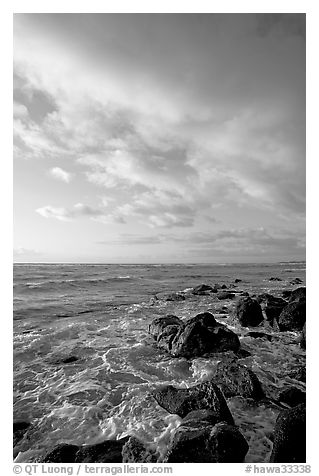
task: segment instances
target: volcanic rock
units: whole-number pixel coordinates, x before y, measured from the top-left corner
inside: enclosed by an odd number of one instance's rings
[[[277,418],[274,430],[274,436],[273,447],[270,459],[270,462],[277,463],[306,463],[306,404],[301,404],[290,409],[282,411]]]
[[[225,399],[222,393],[216,384],[211,381],[207,381],[192,387],[184,389],[179,389],[170,385],[152,392],[152,394],[158,404],[170,413],[178,415],[183,418],[188,414],[196,410],[209,410],[215,413],[217,421],[224,421],[230,424],[234,424],[233,418],[229,410]]]
[[[231,350],[235,352],[239,350],[240,344],[238,336],[224,325],[217,322],[212,314],[208,312],[204,312],[192,318],[184,323],[179,329],[171,343],[171,354],[176,357],[184,357],[188,358],[197,357],[207,353],[220,352]]]
[[[215,372],[212,378],[213,382],[221,389],[225,397],[228,398],[234,396],[240,395],[246,398],[250,398],[258,400],[264,397],[264,393],[259,380],[255,373],[244,365],[236,361],[230,362],[221,361],[217,365]]]
[[[263,316],[261,307],[259,303],[255,300],[249,297],[241,297],[237,303],[235,310],[235,315],[238,319],[241,325],[246,327],[250,326],[254,327],[259,325],[263,320]]]

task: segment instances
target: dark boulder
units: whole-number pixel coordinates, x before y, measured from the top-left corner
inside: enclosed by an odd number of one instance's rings
[[[213,288],[212,286],[204,284],[202,284],[193,288],[192,293],[196,295],[204,295],[209,292],[217,292],[216,288]]]
[[[149,333],[157,340],[158,336],[164,331],[165,327],[173,325],[182,325],[183,322],[177,317],[173,315],[167,315],[167,316],[154,319],[149,326]]]
[[[225,398],[219,388],[211,381],[207,381],[198,385],[185,389],[178,389],[170,385],[152,392],[153,396],[159,405],[170,413],[178,415],[183,418],[188,414],[196,410],[210,410],[216,414],[218,421],[224,421],[230,424],[234,424],[233,418],[228,408]]]
[[[279,393],[278,398],[279,401],[287,404],[292,407],[296,406],[302,403],[306,403],[306,393],[296,387],[290,387],[283,390]]]
[[[245,297],[249,297],[249,293],[245,291],[242,292],[238,295]]]
[[[305,302],[306,300],[306,287],[299,287],[291,292],[289,299],[289,302]]]
[[[179,325],[167,325],[163,330],[158,336],[157,339],[157,343],[158,347],[162,348],[170,353],[172,345],[172,342],[180,327]]]
[[[79,446],[68,444],[62,443],[57,445],[42,458],[40,462],[47,463],[74,463],[76,454],[79,449]]]
[[[168,452],[164,461],[166,463],[228,463],[243,462],[247,453],[249,448],[247,443],[237,427],[221,422],[213,426],[198,419],[197,425],[188,426],[187,422],[178,427],[173,436]]]
[[[236,278],[234,281],[234,283],[237,283],[242,282],[242,279]]]
[[[238,319],[241,325],[245,327],[251,326],[254,327],[259,325],[263,320],[263,316],[261,307],[259,303],[255,300],[249,297],[241,297],[237,303],[235,310],[235,315]]]
[[[93,445],[89,445],[81,446],[77,452],[75,456],[75,463],[122,463],[122,449],[125,444],[130,438],[126,437],[118,440],[107,440],[101,443]]]
[[[233,299],[235,296],[235,294],[231,292],[225,291],[221,291],[216,294],[217,299],[222,300]]]
[[[143,443],[136,438],[132,436],[124,445],[122,449],[122,463],[156,463],[160,455],[155,452],[145,447]]]
[[[217,322],[211,313],[206,312],[197,315],[189,320],[181,326],[171,343],[171,354],[176,357],[182,357],[191,358],[200,356],[207,353],[222,352],[231,350],[235,352],[239,350],[240,344],[238,336],[224,325]]]
[[[280,331],[301,331],[305,323],[306,319],[306,301],[293,301],[283,308],[283,309],[279,316],[278,321],[277,320]]]
[[[268,293],[264,293],[257,296],[256,299],[260,304],[265,313],[267,321],[271,323],[276,319],[278,319],[279,316],[284,307],[287,305],[287,301],[279,297],[276,297]]]
[[[292,293],[292,291],[290,290],[283,290],[282,293],[282,297],[285,299],[289,299]]]
[[[213,382],[221,389],[226,398],[239,395],[248,398],[258,400],[264,397],[264,393],[259,380],[255,373],[244,365],[236,361],[230,362],[220,361],[217,366],[212,378]]]
[[[272,277],[268,279],[270,280],[268,281],[282,281],[282,279],[278,277]]]
[[[22,421],[18,421],[13,423],[13,446],[15,446],[23,437],[26,432],[30,427],[32,425],[28,422]]]
[[[274,430],[274,436],[273,447],[270,459],[270,462],[275,463],[306,463],[306,408],[305,404],[301,404],[290,409],[282,411],[277,418]]]

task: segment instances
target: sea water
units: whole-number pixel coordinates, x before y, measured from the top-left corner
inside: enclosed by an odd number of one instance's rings
[[[234,301],[218,301],[214,295],[189,297],[184,301],[175,302],[150,299],[157,293],[182,291],[202,283],[213,285],[218,282],[232,288],[236,278],[241,280],[234,289],[255,294],[267,292],[280,296],[283,289],[297,288],[290,283],[295,276],[305,281],[305,262],[272,264],[190,265],[36,264],[14,264],[14,421],[29,421],[33,426],[17,446],[17,461],[34,462],[60,442],[80,445],[98,443],[102,441],[132,435],[155,448],[163,455],[172,434],[182,421],[178,416],[169,414],[157,404],[150,394],[153,389],[169,384],[182,388],[189,387],[210,378],[218,361],[227,357],[222,354],[192,359],[174,358],[156,347],[148,332],[148,326],[153,318],[171,314],[186,319],[206,310],[212,312],[218,321],[227,325],[238,334],[242,345],[251,355],[241,360],[258,375],[267,396],[275,397],[279,389],[293,385],[305,391],[304,384],[289,377],[289,372],[305,362],[305,354],[296,342],[297,334],[292,332],[277,332],[266,326],[266,332],[273,335],[272,341],[244,336],[249,329],[241,327],[232,316]],[[271,433],[280,408],[266,403],[256,404],[240,396],[227,399],[228,405],[250,448],[245,461],[264,462],[268,460],[271,449]],[[272,277],[278,277],[281,281],[268,281]]]

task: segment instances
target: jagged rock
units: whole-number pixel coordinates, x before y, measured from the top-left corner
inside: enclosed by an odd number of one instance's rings
[[[263,316],[261,307],[259,303],[255,300],[249,297],[244,297],[239,299],[236,306],[235,311],[235,315],[238,319],[242,326],[246,327],[250,326],[254,327],[259,325],[263,320]]]
[[[306,463],[306,408],[305,404],[301,404],[290,409],[282,411],[279,415],[276,422],[274,430],[274,439],[270,462],[275,463]]]
[[[171,353],[173,356],[190,358],[200,356],[207,353],[220,352],[231,350],[238,351],[240,344],[238,336],[224,325],[217,322],[211,313],[204,312],[187,321],[180,327],[171,344]]]
[[[245,337],[248,336],[254,338],[265,338],[269,341],[272,341],[272,335],[263,332],[251,331],[247,333],[246,332]]]
[[[257,296],[256,299],[260,304],[265,313],[267,321],[273,322],[273,320],[278,318],[283,308],[287,305],[287,301],[279,297],[276,297],[268,293],[264,293]]]
[[[287,404],[292,407],[296,406],[302,403],[306,403],[306,393],[296,387],[290,387],[283,390],[279,393],[278,398],[279,401]]]
[[[193,423],[190,428],[187,424],[183,424],[175,430],[169,450],[164,461],[166,463],[226,463],[243,462],[249,448],[247,443],[237,427],[221,422],[213,426],[198,419],[197,426]]]
[[[208,292],[217,292],[217,289],[212,287],[212,286],[204,284],[202,284],[193,288],[192,293],[196,295],[204,295]]]
[[[57,445],[42,458],[40,462],[47,463],[75,463],[75,456],[80,447],[75,445],[67,444],[62,443]]]
[[[270,280],[268,281],[282,281],[282,279],[278,277],[272,277],[268,279]]]
[[[196,410],[209,410],[215,413],[217,416],[218,421],[224,421],[230,424],[234,424],[233,418],[229,410],[225,399],[219,388],[211,381],[207,381],[198,385],[185,389],[178,389],[170,385],[158,390],[153,391],[152,394],[158,404],[169,412],[169,413],[176,414],[183,418],[188,414]]]
[[[22,421],[18,421],[13,423],[13,447],[21,440],[26,432],[30,427],[32,425],[28,422]]]
[[[132,436],[124,445],[122,449],[122,463],[156,463],[159,457],[159,454],[145,447],[143,443],[136,438]]]
[[[249,297],[249,293],[245,291],[242,292],[238,295],[245,297]]]
[[[221,389],[225,397],[228,398],[234,396],[240,395],[246,398],[250,398],[258,400],[264,397],[264,393],[259,380],[253,371],[237,361],[229,362],[222,361],[217,364],[217,366],[212,378],[213,382]]]
[[[290,290],[283,290],[282,293],[282,297],[285,299],[289,299],[292,293],[292,291]]]
[[[163,330],[163,332],[158,335],[157,339],[157,343],[158,347],[162,348],[167,351],[170,352],[172,347],[172,342],[180,327],[179,325],[167,325]]]
[[[301,300],[302,301],[295,301],[291,302],[285,306],[279,316],[278,321],[278,326],[281,331],[301,331],[305,323],[306,319],[306,302]]]
[[[289,299],[289,303],[294,302],[305,302],[306,300],[306,288],[304,287],[299,287],[291,292]]]
[[[157,340],[159,335],[162,334],[162,333],[167,326],[176,325],[178,326],[183,324],[182,320],[181,320],[177,317],[173,315],[167,315],[167,316],[154,319],[149,326],[149,333]]]

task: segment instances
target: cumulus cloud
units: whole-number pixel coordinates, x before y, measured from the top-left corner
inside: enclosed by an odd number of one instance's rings
[[[54,167],[50,169],[50,175],[57,179],[66,183],[68,183],[70,182],[72,177],[71,174],[59,167]]]
[[[86,217],[106,223],[117,223],[163,229],[191,229],[208,223],[222,232],[222,227],[240,229],[235,216],[241,214],[243,229],[253,229],[255,220],[277,226],[285,219],[292,230],[299,227],[305,213],[305,62],[304,15],[277,14],[269,15],[217,15],[213,14],[175,15],[115,15],[41,15],[16,15],[15,28],[15,69],[19,101],[26,104],[30,114],[20,107],[15,120],[15,149],[19,158],[68,159],[68,170],[79,172],[96,191],[93,201],[105,190],[111,199],[108,205],[101,204],[93,209],[43,207],[36,210],[43,216],[66,220]],[[219,236],[218,240],[243,240],[239,234],[233,237]],[[43,105],[39,115],[34,104],[35,99]],[[66,181],[61,171],[54,176]]]

